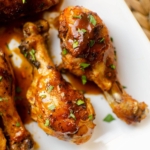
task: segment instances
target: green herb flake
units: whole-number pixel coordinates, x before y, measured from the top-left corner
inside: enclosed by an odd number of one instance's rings
[[[126,86],[122,86],[122,88],[126,89],[127,87]]]
[[[1,96],[0,99],[0,101],[3,101],[4,100]]]
[[[18,121],[16,124],[16,127],[20,127],[20,123]]]
[[[76,118],[72,111],[71,110],[69,117],[70,118],[76,119]]]
[[[47,95],[43,94],[39,96],[43,99],[47,97],[45,96]]]
[[[88,63],[82,63],[81,62],[80,67],[84,72],[84,69],[90,66],[90,64]]]
[[[0,76],[0,81],[2,81],[3,77],[4,76]]]
[[[81,63],[80,66],[81,67],[84,69],[90,66],[90,64],[88,63]]]
[[[3,116],[3,114],[4,113],[0,112],[0,116]]]
[[[66,55],[68,52],[65,48],[62,50],[62,55]]]
[[[110,68],[114,70],[115,68],[116,70],[116,66],[112,64],[111,66],[110,64]]]
[[[28,52],[25,52],[24,55],[26,58],[28,54]]]
[[[26,0],[22,0],[22,3],[25,4],[26,2]]]
[[[99,42],[102,43],[105,41],[105,38],[101,38]]]
[[[96,20],[93,15],[90,15],[88,16],[90,20],[91,21],[89,22],[95,26],[97,24]]]
[[[113,42],[113,38],[111,36],[110,38],[111,42]]]
[[[46,119],[45,122],[45,124],[44,124],[47,128],[50,124],[50,123],[49,119]]]
[[[81,19],[83,17],[80,15],[74,15],[73,18],[77,19]]]
[[[81,76],[82,83],[84,86],[87,82],[87,77],[84,75]]]
[[[73,47],[74,49],[78,47],[79,46],[79,42],[76,40],[74,40],[73,43]]]
[[[94,40],[90,40],[90,44],[89,42],[91,48],[92,47],[94,47],[92,46],[96,43],[95,42]]]
[[[16,87],[16,93],[20,93],[22,90],[20,87]]]
[[[81,105],[85,103],[84,101],[79,99],[79,101],[78,99],[76,103],[78,106]]]
[[[89,117],[88,117],[91,122],[94,118],[94,116],[93,115],[89,115]]]
[[[87,32],[87,30],[83,29],[79,29],[78,27],[78,31],[79,33],[83,33],[83,34]]]
[[[110,122],[116,119],[110,114],[109,114],[102,120],[106,122]]]
[[[52,111],[55,110],[56,106],[53,104],[51,105],[50,106],[49,104],[48,109]]]
[[[6,46],[8,50],[10,50],[9,46],[10,45],[6,43]]]
[[[0,96],[0,101],[8,101],[8,99],[4,97],[5,98],[1,97]]]
[[[47,87],[47,90],[49,94],[54,88],[55,87],[51,85]]]
[[[84,90],[80,90],[78,91],[82,94],[85,94],[87,92]]]
[[[31,55],[32,59],[32,61],[35,61],[36,60],[35,55],[35,50],[33,49],[28,53]]]

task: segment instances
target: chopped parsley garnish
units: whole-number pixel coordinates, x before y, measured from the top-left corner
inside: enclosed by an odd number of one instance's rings
[[[110,38],[111,42],[113,42],[113,38],[111,36]]]
[[[56,107],[53,103],[52,105],[50,105],[49,104],[48,109],[53,111],[53,109],[54,111]]]
[[[47,95],[43,94],[39,96],[43,99],[47,97],[45,96]]]
[[[64,48],[62,51],[62,54],[65,55],[69,52]]]
[[[4,97],[0,97],[0,101],[8,101],[8,99]]]
[[[90,46],[91,48],[95,43],[95,41],[94,40],[90,40],[90,44],[89,42]]]
[[[83,17],[80,15],[74,15],[73,18],[80,19]]]
[[[22,3],[25,4],[26,2],[26,0],[22,0]]]
[[[2,81],[3,77],[4,76],[0,76],[0,81]]]
[[[32,61],[35,61],[36,60],[35,55],[35,50],[33,48],[29,53],[31,56]]]
[[[93,115],[89,115],[88,119],[89,117],[89,121],[90,119],[91,121],[95,118],[94,117]]]
[[[93,15],[90,15],[88,16],[90,20],[91,21],[89,22],[95,26],[97,24],[96,20]]]
[[[20,123],[18,121],[16,124],[16,127],[20,127]]]
[[[106,122],[110,122],[116,119],[110,114],[109,114],[102,120]]]
[[[19,93],[23,90],[19,87],[16,87],[16,92]]]
[[[80,90],[78,91],[82,94],[85,94],[87,92],[84,90]]]
[[[110,66],[111,69],[116,69],[116,66],[112,64]]]
[[[70,118],[76,119],[76,118],[72,111],[71,110],[69,117]]]
[[[105,38],[101,38],[99,42],[101,43],[105,41]]]
[[[87,82],[87,77],[84,75],[81,76],[82,83],[84,86]]]
[[[115,49],[114,51],[114,55],[117,56],[117,53]]]
[[[50,124],[50,123],[49,119],[46,119],[45,122],[45,124],[44,124],[47,128]]]
[[[78,31],[79,33],[83,33],[83,34],[87,32],[87,30],[83,29],[79,29],[78,27]]]
[[[78,47],[79,46],[79,42],[76,40],[74,40],[73,43],[73,47],[74,49]]]
[[[10,50],[9,46],[6,42],[6,46],[8,50]]]
[[[25,52],[24,55],[26,58],[28,54],[28,52]]]
[[[90,66],[90,64],[88,63],[81,63],[80,66],[83,70],[84,69]]]
[[[122,88],[126,89],[127,87],[126,86],[122,86]]]
[[[50,92],[54,89],[54,86],[50,85],[47,87],[47,91]]]
[[[84,101],[79,99],[80,100],[77,100],[76,104],[79,105],[81,105],[85,103]]]

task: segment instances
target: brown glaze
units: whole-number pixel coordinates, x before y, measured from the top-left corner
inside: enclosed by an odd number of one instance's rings
[[[16,109],[15,104],[15,99],[14,101],[15,95],[15,81],[13,72],[8,58],[3,49],[1,49],[0,52],[0,74],[1,78],[0,85],[0,95],[1,99],[0,104],[0,109],[2,120],[4,127],[4,134],[7,139],[8,143],[8,147],[13,150],[17,150],[21,149],[28,150],[32,148],[33,147],[33,143],[31,137],[29,133],[25,128]]]
[[[93,80],[92,78],[94,77],[95,83],[103,90],[107,90],[110,89],[112,80],[115,81],[116,79],[116,69],[112,69],[110,65],[116,65],[113,46],[111,44],[110,38],[106,27],[96,13],[87,10],[82,7],[77,6],[75,7],[69,7],[64,10],[61,14],[59,20],[59,36],[61,39],[61,45],[62,49],[65,49],[69,52],[65,55],[62,55],[62,59],[63,61],[62,66],[67,69],[70,70],[74,74],[78,76],[86,75],[89,80]],[[83,63],[87,63],[91,65],[90,66],[83,70],[79,65]],[[98,67],[99,71],[94,71],[92,70],[97,67]],[[77,46],[75,47],[73,46],[76,40],[77,42]],[[93,24],[92,20],[96,21],[95,25]],[[83,28],[86,32],[82,32]],[[70,15],[69,17],[66,15]],[[97,78],[95,78],[96,74]]]
[[[19,49],[15,49],[14,52],[21,57],[22,61],[23,60],[20,68],[15,67],[14,63],[12,62],[14,72],[15,76],[16,84],[16,91],[15,100],[17,109],[21,118],[23,122],[23,123],[27,123],[31,122],[31,118],[29,113],[29,104],[26,98],[26,91],[31,82],[32,78],[32,68],[30,64],[24,58],[20,53]],[[10,39],[14,39],[20,43],[21,42],[22,34],[22,30],[21,32],[20,26],[22,26],[22,23],[18,23],[17,25],[15,24],[10,27],[11,26],[7,26],[2,32],[2,28],[1,30],[0,37],[0,48],[4,50],[11,59],[13,57],[12,52],[13,51],[9,50],[8,43],[12,40]],[[19,28],[16,28],[17,27]]]
[[[83,76],[87,78],[87,80],[94,81],[97,85],[103,92],[107,100],[113,111],[117,116],[128,124],[136,122],[139,122],[146,117],[148,110],[147,105],[143,102],[139,102],[128,95],[122,87],[119,81],[117,76],[116,59],[115,51],[108,32],[107,28],[100,17],[95,13],[83,7],[77,6],[74,7],[70,6],[63,10],[60,16],[59,21],[59,36],[61,40],[61,44],[62,50],[66,49],[67,53],[65,54],[62,53],[62,64],[58,67],[65,69],[78,76]],[[89,65],[85,68],[81,68],[83,63]]]
[[[28,15],[32,15],[38,12],[40,12],[47,9],[56,4],[60,1],[58,0],[35,0],[37,1],[33,0],[25,0],[25,2],[24,4],[22,0],[14,0],[16,1],[10,0],[0,0],[0,22],[13,21],[11,20],[17,19],[22,16]]]
[[[33,120],[31,120],[30,107],[29,103],[26,98],[26,94],[27,90],[30,85],[32,81],[32,68],[30,64],[25,60],[24,59],[20,54],[20,52],[17,48],[16,50],[13,51],[17,54],[20,55],[23,61],[23,63],[22,63],[20,68],[13,66],[15,67],[13,67],[16,79],[16,94],[15,98],[17,107],[17,109],[23,121],[23,123],[29,123]]]
[[[87,141],[91,136],[92,131],[95,125],[94,126],[93,120],[95,118],[95,114],[92,105],[88,99],[84,97],[84,95],[77,90],[74,89],[72,85],[65,81],[62,77],[60,73],[56,68],[49,56],[46,48],[45,41],[45,34],[49,29],[47,21],[41,20],[36,24],[29,22],[25,24],[23,30],[24,35],[24,39],[19,47],[22,54],[26,56],[26,57],[33,66],[34,67],[33,78],[32,82],[27,92],[27,98],[31,105],[31,116],[34,120],[38,122],[39,126],[47,133],[60,139],[65,140],[71,141],[77,144],[80,144]],[[32,57],[31,53],[34,50],[35,55]],[[82,101],[82,104],[77,105],[78,101]],[[92,114],[93,119],[88,119]],[[54,106],[55,107],[52,109],[48,107]],[[41,27],[39,30],[39,23]],[[51,90],[48,88],[52,88]]]

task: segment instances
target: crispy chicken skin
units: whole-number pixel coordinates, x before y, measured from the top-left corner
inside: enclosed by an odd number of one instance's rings
[[[95,125],[93,122],[95,115],[92,105],[89,100],[85,98],[83,94],[74,89],[71,84],[70,84],[63,79],[60,73],[56,68],[48,54],[45,43],[45,38],[49,28],[48,24],[45,20],[41,20],[35,24],[30,22],[29,22],[24,25],[23,31],[24,35],[24,39],[19,47],[21,51],[25,56],[33,65],[34,70],[33,73],[33,81],[27,92],[27,98],[31,105],[31,116],[46,133],[50,135],[54,136],[62,140],[70,141],[79,144],[86,142],[90,138]]]
[[[56,4],[60,1],[58,0],[41,0],[43,1],[39,0],[0,0],[0,22],[4,22],[19,18],[19,17],[27,15],[33,15],[35,13],[40,12],[47,9]]]
[[[102,90],[107,100],[113,111],[120,119],[124,120],[128,124],[136,122],[139,122],[146,117],[147,110],[147,105],[143,102],[139,102],[127,94],[119,82],[117,77],[116,64],[116,58],[115,51],[110,38],[107,28],[99,16],[95,13],[82,7],[77,6],[75,7],[69,7],[63,10],[59,18],[59,36],[61,41],[62,53],[62,62],[59,67],[68,70],[75,75],[83,77],[95,82]]]
[[[8,60],[7,57],[1,49],[0,51],[0,95],[0,117],[2,118],[3,128],[4,128],[2,133],[2,130],[0,130],[1,140],[1,146],[3,145],[4,150],[6,146],[6,138],[7,140],[7,147],[11,150],[28,150],[32,148],[33,146],[33,142],[31,137],[29,133],[25,128],[19,116],[15,107],[14,99],[15,95],[15,84],[13,72],[10,65]],[[5,134],[5,139],[4,137]]]

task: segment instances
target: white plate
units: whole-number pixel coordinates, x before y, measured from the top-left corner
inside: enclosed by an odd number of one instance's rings
[[[150,48],[148,40],[123,0],[64,0],[63,4],[61,9],[62,9],[70,5],[78,5],[83,6],[97,13],[101,17],[108,28],[112,37],[113,37],[115,46],[117,51],[118,61],[118,72],[122,85],[125,85],[129,94],[140,101],[145,101],[150,107]],[[86,97],[90,97],[92,103],[93,103],[96,113],[96,127],[93,134],[91,139],[86,143],[79,146],[63,141],[58,140],[57,138],[46,135],[37,125],[36,123],[32,123],[26,126],[32,134],[34,139],[39,145],[39,150],[136,150],[148,150],[150,137],[150,118],[149,116],[144,120],[142,122],[135,125],[128,125],[118,119],[112,111],[105,100],[102,95],[86,95]],[[50,33],[52,38],[51,39],[52,47],[51,45],[51,50],[56,57],[54,61],[58,63],[58,58],[60,58],[60,45],[56,30],[52,29]],[[115,116],[116,120],[110,123],[102,122],[103,118],[109,113],[113,114]],[[49,17],[48,12],[45,17]]]

